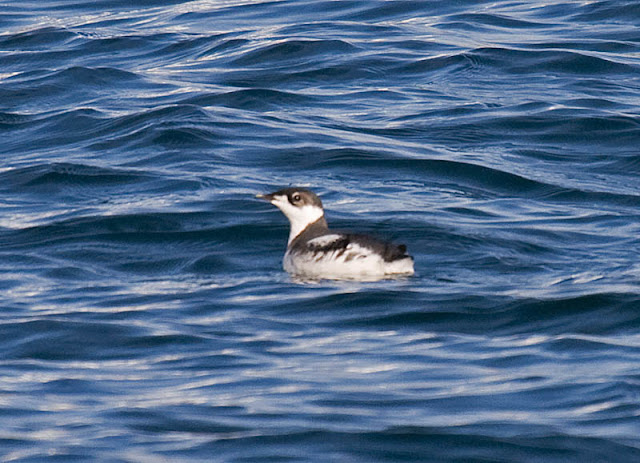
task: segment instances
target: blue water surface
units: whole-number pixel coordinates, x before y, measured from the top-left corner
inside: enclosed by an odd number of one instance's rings
[[[498,462],[640,461],[640,11],[637,1],[325,1],[8,0],[0,8],[0,460],[14,462],[59,461]],[[280,268],[289,226],[277,209],[253,197],[292,184],[312,188],[323,198],[330,224],[407,244],[418,269],[415,277],[375,282],[295,281]]]

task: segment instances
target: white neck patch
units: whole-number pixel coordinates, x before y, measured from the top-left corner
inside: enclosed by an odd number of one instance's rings
[[[301,208],[296,208],[298,213],[294,216],[288,216],[291,226],[288,244],[289,244],[308,226],[320,219],[324,214],[321,208],[314,206],[308,206],[308,205]]]
[[[324,213],[322,208],[316,206],[308,205],[301,207],[297,207],[289,203],[288,199],[285,195],[274,197],[271,202],[274,205],[279,208],[290,221],[290,233],[288,241],[288,245],[308,226],[323,217]]]

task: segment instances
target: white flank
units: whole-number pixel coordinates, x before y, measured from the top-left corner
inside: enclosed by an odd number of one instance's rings
[[[408,258],[386,263],[381,256],[370,249],[354,243],[347,245],[346,251],[338,250],[324,252],[292,254],[288,250],[284,257],[283,264],[285,270],[291,274],[314,278],[345,279],[360,279],[365,280],[381,278],[390,275],[401,274],[410,275],[414,273],[413,260]],[[310,241],[331,237],[339,237],[339,235],[327,235]]]
[[[406,258],[400,259],[385,263],[385,274],[399,274],[414,275],[414,262],[412,258],[408,257]]]

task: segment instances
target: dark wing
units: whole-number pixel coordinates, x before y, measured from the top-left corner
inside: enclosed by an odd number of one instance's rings
[[[382,241],[367,235],[349,235],[351,242],[355,243],[363,247],[366,247],[381,255],[385,261],[389,262],[410,257],[406,252],[407,248],[404,244],[397,245],[389,242]]]
[[[316,253],[322,253],[338,251],[338,252],[347,250],[350,243],[349,235],[339,234],[326,234],[309,240],[306,244],[306,250]]]
[[[382,256],[383,260],[388,262],[409,257],[406,253],[406,245],[397,245],[379,240],[368,235],[350,234],[337,234],[331,234],[323,235],[310,240],[306,244],[307,250],[316,253],[320,253],[337,252],[337,257],[348,251],[355,258],[360,256],[365,257],[368,253],[361,252],[367,250]]]

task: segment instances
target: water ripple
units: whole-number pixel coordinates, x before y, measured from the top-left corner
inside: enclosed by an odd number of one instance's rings
[[[637,359],[640,347],[639,187],[638,8],[633,2],[582,2],[234,1],[108,0],[97,2],[56,1],[3,6],[0,16],[0,154],[0,370],[0,459],[16,461],[65,460],[179,461],[217,458],[227,461],[418,461],[637,461],[640,457]],[[407,245],[416,262],[416,277],[367,283],[293,280],[281,268],[289,227],[281,213],[254,196],[288,185],[306,185],[321,194],[329,223],[336,228],[366,232]]]

